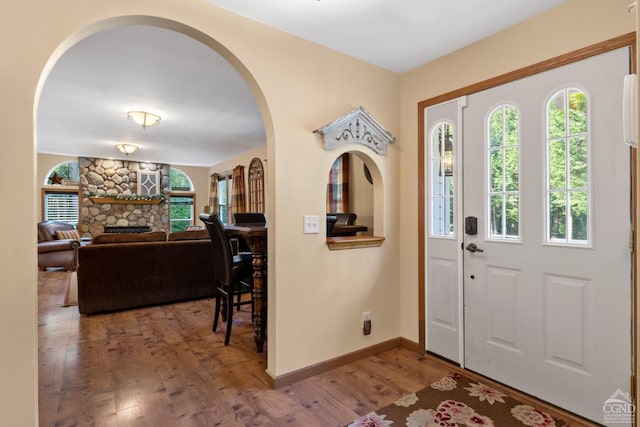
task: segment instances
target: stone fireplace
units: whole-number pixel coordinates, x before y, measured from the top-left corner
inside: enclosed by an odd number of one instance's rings
[[[79,226],[79,230],[85,238],[106,232],[104,228],[143,227],[149,227],[151,231],[169,230],[169,199],[151,201],[139,200],[109,199],[113,196],[133,196],[141,194],[149,194],[168,195],[170,166],[166,164],[146,163],[132,161],[79,157],[80,188],[82,199]],[[150,176],[157,180],[153,186],[143,185],[138,182],[140,176]]]

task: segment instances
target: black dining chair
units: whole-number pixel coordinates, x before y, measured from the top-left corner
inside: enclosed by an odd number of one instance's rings
[[[239,225],[246,224],[259,224],[263,225],[266,224],[266,217],[264,213],[253,213],[248,212],[238,213],[237,212],[233,214],[234,216],[234,222]]]
[[[216,214],[209,215],[203,215],[199,216],[206,226],[211,239],[213,250],[214,277],[216,282],[215,309],[212,331],[216,332],[221,309],[223,319],[227,324],[224,344],[228,345],[232,328],[234,307],[238,309],[243,305],[251,305],[251,318],[253,322],[254,310],[253,299],[241,300],[243,295],[253,293],[253,282],[252,277],[253,271],[251,254],[233,254],[231,243],[220,220]],[[238,297],[235,302],[233,296]]]

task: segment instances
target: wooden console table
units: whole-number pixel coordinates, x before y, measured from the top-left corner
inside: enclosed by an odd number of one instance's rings
[[[262,224],[244,224],[242,225],[230,225],[226,226],[227,235],[235,237],[242,237],[247,243],[252,253],[253,279],[253,296],[255,320],[254,338],[258,354],[263,352],[266,337],[267,303],[267,264],[266,260],[267,246],[267,226]]]

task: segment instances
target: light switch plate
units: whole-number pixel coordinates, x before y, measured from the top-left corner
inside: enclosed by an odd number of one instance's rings
[[[307,234],[315,234],[319,233],[319,216],[315,215],[305,215],[304,218],[304,233]]]

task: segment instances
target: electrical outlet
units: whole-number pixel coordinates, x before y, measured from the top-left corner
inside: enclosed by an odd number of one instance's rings
[[[307,234],[318,234],[319,232],[319,216],[315,215],[305,215],[304,218],[304,233]]]
[[[363,334],[368,336],[371,332],[371,313],[369,312],[363,312],[362,316],[363,320]]]

